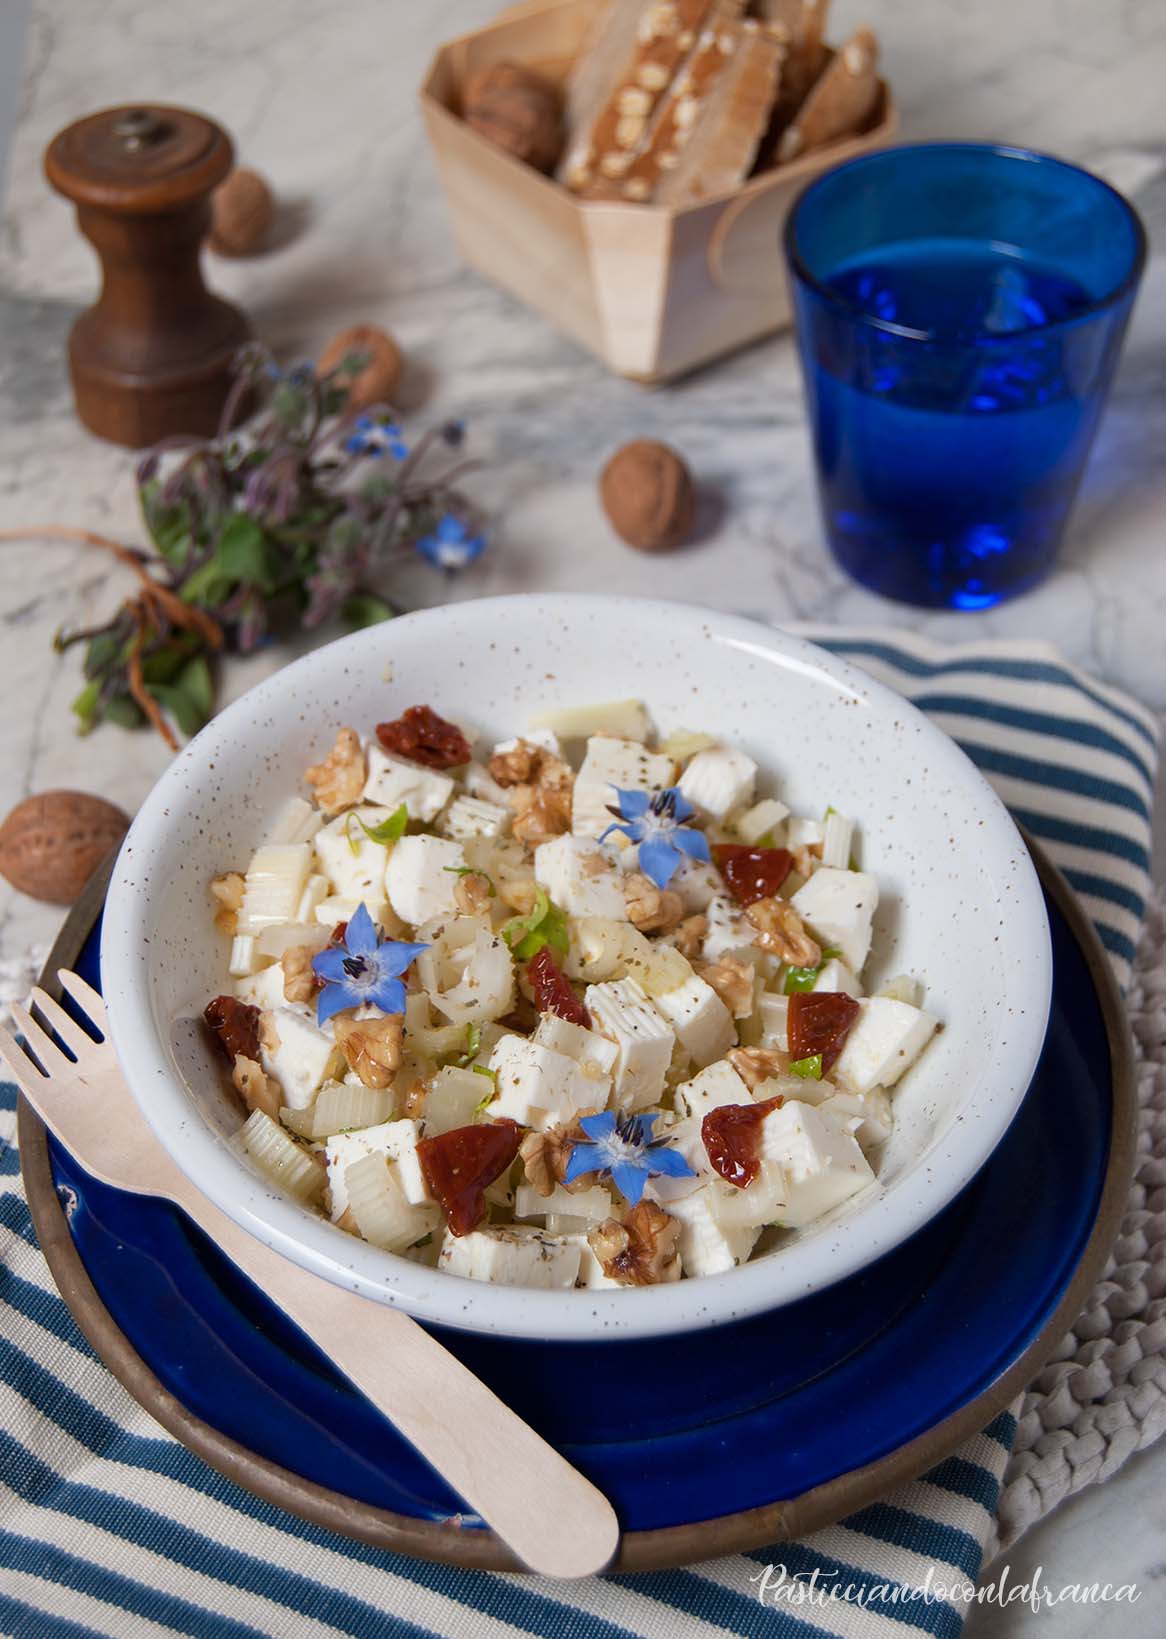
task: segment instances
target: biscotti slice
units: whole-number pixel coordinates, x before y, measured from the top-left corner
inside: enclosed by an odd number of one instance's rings
[[[557,178],[574,192],[584,192],[599,175],[614,176],[627,157],[638,151],[656,106],[720,0],[638,0],[634,7],[615,0],[596,36],[587,44],[567,83],[568,140]],[[744,9],[745,0],[726,0],[737,15]]]
[[[839,138],[859,132],[875,109],[880,95],[877,39],[869,29],[860,29],[834,56],[779,142],[777,153],[778,163],[787,162]]]
[[[676,163],[663,169],[653,195],[655,203],[675,205],[718,194],[738,186],[748,176],[767,125],[777,92],[784,46],[768,31],[749,18],[733,26],[734,48],[694,118],[690,136],[678,153]]]
[[[786,55],[783,65],[779,93],[771,113],[769,127],[760,146],[756,169],[765,169],[777,163],[780,141],[831,58],[824,37],[829,0],[755,0],[750,10],[764,21],[786,43]]]
[[[601,161],[599,173],[585,189],[586,197],[645,202],[651,199],[663,172],[674,167],[717,80],[730,61],[738,43],[739,31],[735,26],[734,7],[723,3],[716,5],[693,48],[662,97],[638,150],[614,161]]]

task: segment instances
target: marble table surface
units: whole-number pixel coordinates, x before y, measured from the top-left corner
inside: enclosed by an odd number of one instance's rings
[[[498,0],[350,0],[342,9],[307,0],[108,1],[100,7],[34,0],[27,32],[23,90],[11,141],[0,245],[0,530],[53,522],[140,540],[129,457],[85,435],[73,417],[62,357],[68,325],[94,292],[94,260],[39,170],[43,148],[59,126],[100,105],[153,98],[202,107],[233,131],[243,160],[267,172],[283,203],[276,248],[254,261],[212,264],[213,282],[246,305],[260,334],[287,360],[310,355],[341,325],[367,319],[391,327],[409,356],[402,406],[425,416],[464,416],[487,467],[479,488],[497,513],[496,549],[451,589],[419,564],[395,586],[404,606],[534,587],[667,594],[772,618],[908,628],[942,639],[1039,635],[1097,674],[1131,691],[1166,720],[1166,126],[1166,9],[1156,0],[1098,6],[1091,0],[933,0],[926,8],[881,0],[835,0],[835,33],[868,21],[879,31],[907,137],[1000,138],[1058,152],[1096,168],[1132,196],[1147,222],[1153,250],[1116,387],[1058,569],[1039,590],[985,614],[924,614],[884,602],[846,582],[824,551],[815,510],[800,385],[789,337],[770,340],[668,390],[650,392],[616,379],[458,261],[415,108],[414,91],[435,44],[490,17]],[[35,542],[0,545],[0,812],[29,792],[63,785],[103,792],[132,810],[167,760],[161,741],[108,728],[83,741],[72,734],[67,704],[79,687],[77,656],[52,654],[53,630],[108,612],[126,588],[124,572],[92,549]],[[1130,1639],[1165,1623],[1161,1508],[1145,1505],[1166,1469],[1157,1453],[1033,1533],[1017,1556],[1064,1580],[1111,1554],[1145,1581],[1145,1598],[1121,1622]],[[595,478],[605,453],[631,436],[662,436],[683,449],[717,506],[701,542],[663,561],[632,553],[611,536],[597,504]],[[0,958],[50,938],[59,916],[0,885]],[[970,1631],[1013,1639],[1039,1632],[1077,1633],[1073,1612],[1040,1618],[1012,1610],[977,1615]],[[273,652],[226,667],[225,693],[238,694],[287,656]],[[1158,820],[1158,880],[1166,878],[1166,827]]]

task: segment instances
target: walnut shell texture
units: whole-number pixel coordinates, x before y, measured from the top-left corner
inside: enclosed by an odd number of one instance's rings
[[[227,257],[247,257],[262,248],[274,217],[274,197],[266,180],[256,171],[241,167],[234,170],[214,192],[212,198],[212,224],[208,242],[212,250]]]
[[[95,870],[122,839],[131,821],[121,809],[97,796],[75,791],[55,790],[30,797],[16,806],[0,826],[0,872],[11,885],[34,899],[66,906],[74,902]]]
[[[692,478],[684,459],[668,445],[652,440],[635,440],[621,447],[608,461],[600,478],[600,495],[605,512],[617,534],[629,545],[645,552],[672,551],[689,536],[694,522],[696,499]]]
[[[400,382],[404,363],[401,351],[394,339],[384,330],[368,324],[358,324],[338,333],[327,344],[318,358],[317,369],[322,374],[337,367],[347,355],[357,353],[365,355],[368,361],[364,368],[352,378],[349,387],[348,409],[363,409],[375,403],[392,404]]]
[[[485,66],[470,77],[464,90],[462,102],[463,117],[470,126],[491,143],[546,174],[554,170],[565,144],[561,100],[558,89],[543,77],[518,64],[502,60]]]

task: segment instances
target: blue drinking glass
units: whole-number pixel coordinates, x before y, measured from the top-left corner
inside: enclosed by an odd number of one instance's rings
[[[931,607],[984,608],[1034,585],[1052,565],[1107,395],[1145,259],[1145,233],[1134,209],[1103,181],[1070,164],[1025,150],[973,144],[928,144],[885,149],[843,164],[806,187],[786,221],[785,245],[827,537],[839,563],[860,583],[891,598]]]

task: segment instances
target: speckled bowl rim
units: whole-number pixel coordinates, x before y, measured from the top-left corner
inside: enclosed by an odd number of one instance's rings
[[[869,1504],[934,1467],[1007,1407],[1052,1357],[1102,1273],[1121,1224],[1134,1171],[1137,1123],[1133,1046],[1128,1017],[1109,962],[1094,929],[1065,880],[1031,838],[1025,837],[1040,879],[1066,921],[1084,957],[1100,1002],[1111,1058],[1113,1113],[1108,1163],[1094,1226],[1063,1297],[1022,1353],[978,1396],[919,1436],[877,1460],[791,1498],[699,1522],[623,1534],[612,1571],[632,1572],[671,1568],[806,1536]],[[27,1197],[39,1244],[65,1303],[96,1354],[130,1395],[172,1436],[226,1478],[265,1501],[322,1528],[384,1550],[473,1569],[509,1571],[523,1570],[494,1533],[445,1521],[423,1521],[364,1503],[309,1481],[246,1448],[189,1411],[157,1378],[110,1315],[89,1278],[54,1186],[46,1130],[23,1096],[18,1102],[18,1138]],[[56,971],[74,964],[102,908],[113,860],[94,878],[70,914],[47,961],[40,983],[59,997]]]
[[[1032,1080],[1044,1042],[1052,991],[1051,936],[1039,884],[1014,822],[992,787],[955,741],[899,695],[851,663],[776,627],[686,604],[598,595],[532,593],[440,606],[338,640],[284,667],[224,709],[174,760],[147,796],[118,857],[103,923],[101,960],[111,1034],[130,1088],[157,1137],[192,1183],[247,1231],[306,1268],[375,1300],[403,1307],[420,1320],[481,1334],[560,1341],[664,1337],[738,1321],[829,1288],[889,1252],[931,1221],[979,1171],[1006,1133]],[[634,610],[637,630],[668,650],[707,655],[710,685],[720,688],[737,655],[822,679],[839,695],[864,702],[873,720],[911,730],[934,775],[942,772],[977,822],[980,855],[1012,870],[1006,936],[1027,952],[1024,969],[1012,974],[1008,1065],[977,1085],[976,1123],[955,1121],[933,1141],[918,1166],[838,1216],[824,1231],[790,1243],[778,1259],[753,1260],[723,1275],[620,1292],[557,1292],[468,1281],[342,1237],[259,1176],[194,1114],[188,1092],[175,1072],[151,1003],[151,940],[156,931],[150,886],[174,821],[218,761],[229,760],[238,735],[255,719],[284,716],[299,684],[309,681],[316,692],[325,655],[353,670],[393,658],[396,635],[405,629],[434,648],[475,641],[466,624],[491,642],[498,632],[520,634],[533,617],[537,629],[551,628],[564,636],[625,622]]]

